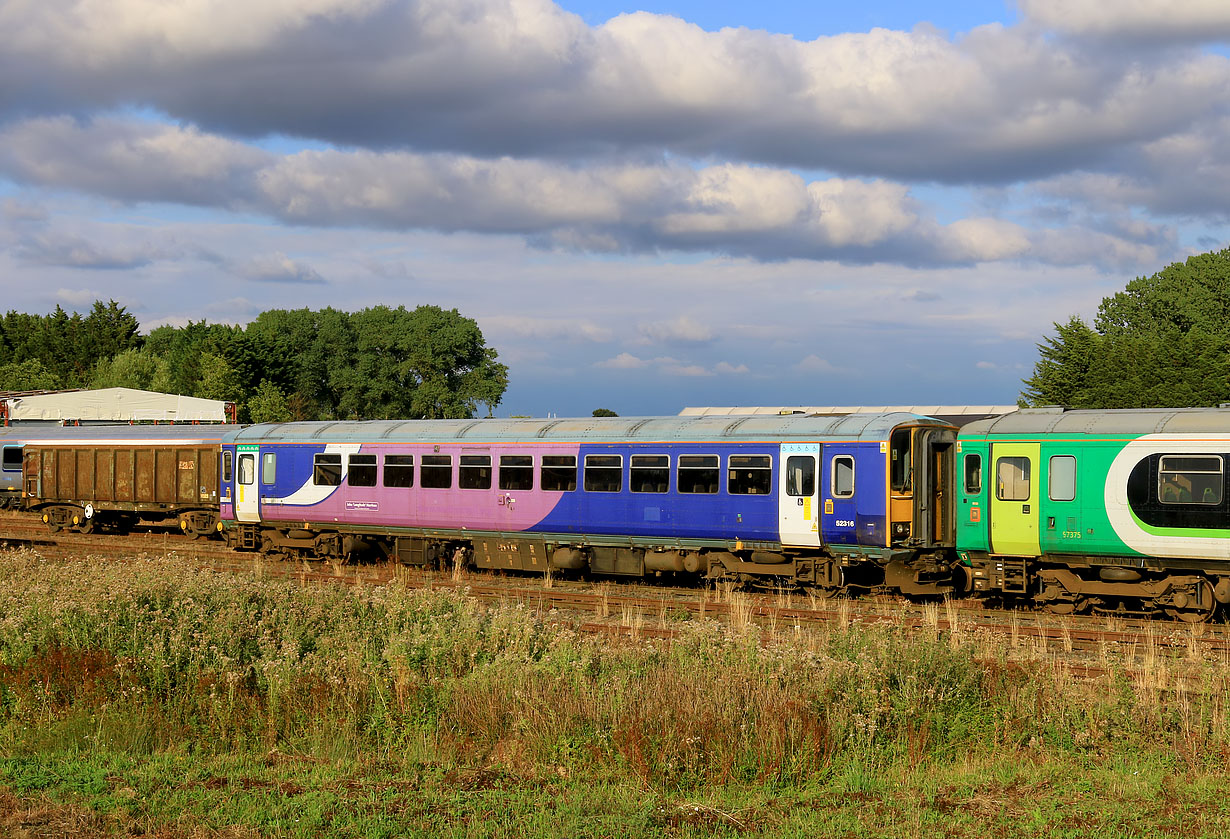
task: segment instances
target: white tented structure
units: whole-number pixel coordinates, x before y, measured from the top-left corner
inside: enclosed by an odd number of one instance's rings
[[[0,397],[0,414],[5,424],[22,422],[70,424],[131,422],[219,423],[234,421],[234,403],[119,387],[94,390],[81,390]]]

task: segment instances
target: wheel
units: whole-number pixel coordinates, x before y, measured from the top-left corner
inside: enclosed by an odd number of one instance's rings
[[[1204,623],[1211,619],[1215,611],[1217,603],[1215,599],[1212,585],[1206,580],[1201,580],[1197,585],[1198,590],[1195,597],[1187,596],[1187,605],[1168,607],[1164,609],[1165,613],[1173,619],[1188,623]]]
[[[76,526],[77,531],[84,534],[94,533],[96,526],[96,521],[93,517],[82,519]]]

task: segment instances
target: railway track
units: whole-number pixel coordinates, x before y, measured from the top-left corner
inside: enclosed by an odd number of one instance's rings
[[[730,588],[690,589],[625,582],[514,576],[465,570],[456,573],[424,570],[386,563],[335,566],[328,564],[270,560],[261,555],[234,551],[217,541],[190,538],[171,528],[152,528],[128,535],[51,533],[41,521],[27,514],[0,512],[0,549],[29,549],[49,558],[101,557],[119,560],[173,554],[214,571],[296,581],[304,585],[399,585],[414,588],[458,589],[482,601],[519,603],[552,621],[586,632],[628,639],[672,639],[685,622],[715,620],[743,630],[761,632],[767,644],[780,637],[836,627],[888,625],[908,631],[984,640],[985,645],[1024,657],[1048,656],[1069,669],[1073,676],[1093,677],[1162,659],[1230,663],[1230,628],[1224,624],[1188,624],[1094,616],[1057,616],[1042,612],[990,608],[978,600],[951,600],[940,603],[916,603],[897,597],[873,597],[860,600],[820,598],[797,592],[744,592]]]

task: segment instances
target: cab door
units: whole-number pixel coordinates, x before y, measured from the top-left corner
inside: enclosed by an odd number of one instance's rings
[[[257,483],[257,460],[260,448],[256,445],[239,445],[237,449],[237,454],[234,508],[235,520],[242,522],[260,522],[259,505],[259,487]]]
[[[991,446],[992,472],[994,483],[990,503],[992,553],[1022,556],[1040,556],[1039,528],[1039,469],[1040,443],[996,443]]]
[[[820,547],[819,515],[820,511],[820,490],[819,471],[820,443],[792,443],[781,445],[779,456],[779,517],[780,539],[783,545],[810,547]]]

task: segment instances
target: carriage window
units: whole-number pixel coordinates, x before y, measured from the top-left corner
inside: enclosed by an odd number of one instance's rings
[[[577,461],[576,456],[572,455],[561,456],[557,455],[545,455],[542,457],[540,487],[544,491],[567,492],[575,491],[577,487]]]
[[[1050,458],[1049,465],[1048,491],[1050,500],[1057,501],[1073,501],[1076,496],[1076,458],[1072,456],[1054,456]]]
[[[1158,498],[1164,504],[1192,504],[1217,505],[1221,503],[1223,486],[1223,459],[1219,456],[1167,455],[1160,458],[1158,477]]]
[[[414,457],[410,455],[386,455],[384,461],[384,471],[383,482],[385,487],[409,488],[414,486]]]
[[[1030,497],[1030,461],[1028,457],[1004,457],[996,460],[997,482],[997,499],[1005,501],[1027,501]]]
[[[729,456],[728,461],[728,493],[735,494],[768,495],[772,486],[772,461],[769,455],[744,455],[742,456]]]
[[[338,486],[341,482],[341,455],[334,453],[322,453],[314,455],[313,485],[322,486]],[[240,459],[241,483],[242,481],[243,463],[244,455]]]
[[[424,488],[432,488],[447,489],[452,487],[452,455],[423,455],[421,460],[420,473],[420,485]]]
[[[9,446],[3,448],[3,458],[2,467],[4,471],[20,471],[22,467],[22,449],[17,446]]]
[[[262,454],[261,481],[263,485],[273,485],[276,481],[276,454],[272,452]]]
[[[622,457],[610,455],[587,455],[585,459],[584,472],[584,489],[588,492],[619,492],[622,487]]]
[[[492,461],[490,455],[460,455],[459,487],[463,489],[490,489],[492,485]]]
[[[849,498],[854,496],[854,485],[855,463],[853,456],[844,455],[834,457],[832,462],[831,491],[832,496],[836,498]]]
[[[903,493],[910,493],[912,485],[911,428],[903,428],[892,433],[890,444],[891,470],[891,489],[896,492]]]
[[[718,492],[720,476],[720,458],[716,455],[682,455],[678,457],[677,480],[678,492],[683,493],[697,493],[710,494]]]
[[[630,463],[630,469],[631,491],[641,493],[663,493],[668,492],[670,459],[668,455],[632,455]]]
[[[798,455],[787,458],[787,495],[801,497],[812,497],[815,493],[815,483],[816,461],[814,457],[809,455]]]
[[[238,473],[239,483],[245,485],[251,485],[255,483],[255,456],[252,454],[241,454],[239,457],[239,464]]]
[[[348,478],[350,486],[376,487],[377,469],[377,460],[376,455],[364,454],[353,454],[348,457]]]
[[[967,454],[964,459],[964,484],[966,493],[971,494],[977,494],[981,492],[981,454]]]
[[[526,455],[501,455],[499,463],[499,489],[503,490],[526,491],[533,489],[533,457]]]

